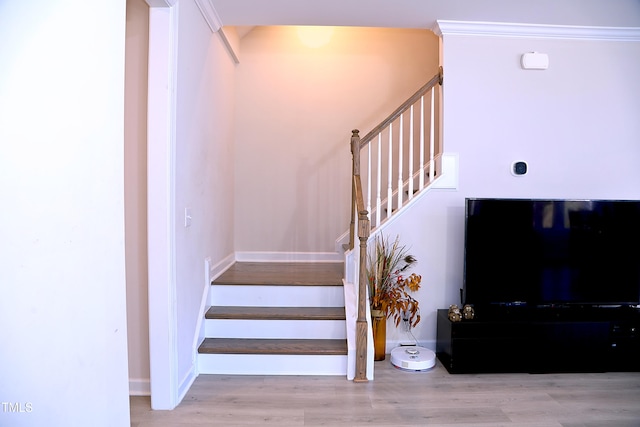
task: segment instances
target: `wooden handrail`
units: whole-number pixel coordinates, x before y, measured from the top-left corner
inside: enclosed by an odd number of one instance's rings
[[[422,87],[417,91],[400,106],[395,111],[363,137],[360,140],[360,150],[373,139],[377,135],[419,99],[423,95],[437,84],[442,85],[443,79],[443,71],[441,66],[439,72],[433,77]]]

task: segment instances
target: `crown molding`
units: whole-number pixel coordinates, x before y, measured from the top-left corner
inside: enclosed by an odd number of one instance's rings
[[[194,0],[200,10],[202,15],[210,28],[214,33],[219,31],[223,25],[219,16],[213,5],[212,0]]]
[[[194,0],[202,15],[212,32],[218,34],[226,49],[229,53],[234,63],[238,64],[239,62],[238,56],[228,38],[222,29],[223,25],[221,20],[211,0]]]
[[[438,20],[432,30],[437,36],[450,35],[481,36],[507,37],[540,38],[584,40],[627,41],[640,41],[640,27],[599,27],[532,24],[489,22]]]
[[[232,44],[226,34],[223,28],[220,28],[218,32],[217,32],[221,40],[229,54],[231,58],[235,64],[239,64],[240,63],[238,55]]]
[[[153,8],[172,7],[176,4],[178,0],[145,0],[149,7]]]

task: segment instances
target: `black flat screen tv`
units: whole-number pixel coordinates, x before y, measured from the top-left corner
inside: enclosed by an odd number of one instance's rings
[[[640,201],[614,200],[563,200],[466,198],[466,209],[464,279],[464,302],[479,307],[526,307],[533,308],[556,307],[596,307],[635,306],[640,304]]]

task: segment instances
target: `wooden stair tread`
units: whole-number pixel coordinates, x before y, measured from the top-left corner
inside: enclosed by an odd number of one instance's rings
[[[343,263],[315,263],[281,262],[266,263],[260,262],[236,262],[228,269],[212,282],[213,285],[263,285],[286,286],[342,286],[342,282],[344,270]]]
[[[247,339],[225,338],[205,338],[198,350],[199,353],[216,354],[263,354],[286,355],[347,355],[347,343],[345,339]]]
[[[242,306],[213,306],[206,312],[205,319],[244,319],[267,320],[346,320],[344,307],[264,307]]]

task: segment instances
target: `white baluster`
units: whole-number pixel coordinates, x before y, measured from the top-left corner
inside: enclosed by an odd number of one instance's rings
[[[382,150],[381,146],[382,144],[381,137],[381,133],[379,133],[378,138],[378,152],[376,177],[377,181],[377,187],[376,191],[377,195],[376,202],[376,220],[375,227],[379,226],[381,221],[381,170]]]
[[[371,210],[372,188],[371,190],[372,178],[371,166],[372,160],[372,152],[371,148],[372,142],[367,143],[367,157],[368,155],[367,164],[367,210],[368,214],[367,215],[371,222]]]
[[[421,96],[420,125],[420,163],[419,186],[419,190],[422,190],[424,186],[424,173],[425,175],[424,166],[425,165],[424,158],[424,96]]]
[[[414,141],[414,107],[415,106],[411,105],[410,110],[410,122],[409,126],[410,130],[409,143],[409,171],[408,175],[409,179],[408,184],[408,199],[411,200],[413,196],[413,159],[414,145],[413,147]]]
[[[399,210],[402,206],[403,202],[403,196],[402,192],[403,186],[403,139],[404,119],[403,121],[404,114],[400,114],[400,120],[399,139],[398,162],[398,174],[397,197],[398,201],[397,205]]]
[[[434,133],[435,113],[434,104],[434,88],[431,88],[431,96],[430,127],[430,154],[429,165],[430,163],[429,172],[429,181],[432,182],[435,176],[434,151],[434,146],[435,142]]]
[[[389,132],[388,155],[388,178],[387,201],[387,213],[386,217],[388,218],[392,213],[392,191],[393,193],[392,186],[392,152],[393,136],[392,138],[393,129],[392,122],[389,126]]]

